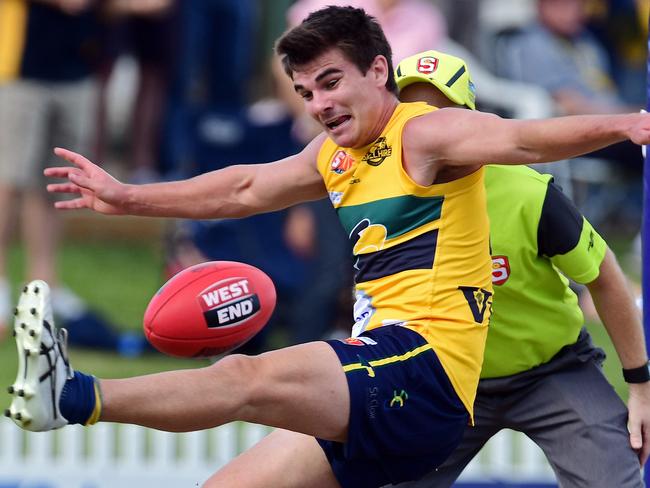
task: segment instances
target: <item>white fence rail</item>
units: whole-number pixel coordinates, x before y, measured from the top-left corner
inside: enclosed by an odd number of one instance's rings
[[[3,417],[0,421],[0,488],[110,488],[119,487],[158,488],[197,487],[215,471],[239,453],[254,444],[270,431],[265,427],[251,424],[235,423],[204,431],[181,434],[167,433],[139,427],[113,424],[100,424],[88,429],[74,426],[48,433],[25,433]],[[540,449],[525,437],[510,431],[504,431],[495,437],[463,473],[461,480],[468,481],[553,482],[553,475]]]

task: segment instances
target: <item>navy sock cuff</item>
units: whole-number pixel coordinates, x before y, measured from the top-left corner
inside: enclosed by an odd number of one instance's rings
[[[95,390],[95,377],[75,371],[73,378],[69,379],[63,387],[59,402],[59,409],[64,418],[71,424],[79,424],[86,425],[91,418],[94,411],[97,400]]]

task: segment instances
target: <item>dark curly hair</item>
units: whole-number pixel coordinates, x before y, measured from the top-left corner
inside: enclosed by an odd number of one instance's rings
[[[351,7],[343,7],[329,6],[310,14],[301,24],[286,32],[276,43],[275,50],[281,58],[285,72],[292,78],[296,68],[312,61],[330,49],[336,48],[365,75],[377,55],[383,55],[388,63],[389,75],[385,87],[397,96],[398,92],[393,74],[392,53],[391,48],[380,26],[374,17],[367,14],[364,10]]]

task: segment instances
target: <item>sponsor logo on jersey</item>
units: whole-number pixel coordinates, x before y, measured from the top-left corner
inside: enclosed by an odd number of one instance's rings
[[[483,323],[485,317],[485,313],[492,304],[491,298],[493,293],[478,287],[464,286],[459,286],[458,288],[463,294],[468,304],[473,317],[474,321],[479,324]]]
[[[509,261],[507,256],[503,255],[492,256],[492,283],[499,286],[504,284],[508,279],[510,275],[510,266]]]
[[[386,137],[382,136],[376,140],[365,155],[363,156],[362,161],[372,166],[378,166],[383,163],[384,160],[392,154],[392,147],[388,145],[386,141]]]
[[[359,337],[353,337],[342,339],[338,339],[342,342],[349,345],[359,346],[370,345],[375,345],[378,343],[371,338],[364,336]]]
[[[349,234],[349,238],[353,247],[353,252],[354,256],[364,253],[374,252],[383,249],[387,236],[387,230],[385,226],[381,224],[372,224],[369,219],[361,219],[355,226]]]
[[[253,291],[247,278],[241,277],[233,277],[214,283],[200,293],[198,297],[208,328],[225,327],[233,326],[246,320],[257,313],[260,309],[259,297]]]
[[[352,167],[354,163],[354,158],[342,150],[339,150],[334,156],[331,162],[330,167],[331,171],[337,174],[342,174]]]
[[[343,195],[343,192],[339,192],[331,191],[329,192],[328,192],[331,203],[335,206],[339,205],[341,203]]]

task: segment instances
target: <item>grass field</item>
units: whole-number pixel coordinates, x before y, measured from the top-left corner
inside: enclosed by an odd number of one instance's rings
[[[100,311],[125,330],[141,331],[143,313],[150,298],[163,282],[161,245],[140,241],[112,239],[110,241],[70,242],[63,247],[60,257],[60,270],[63,281],[96,309]],[[207,361],[174,359],[160,354],[149,354],[139,358],[127,358],[111,353],[77,349],[71,349],[70,354],[73,367],[106,378],[114,378],[174,369],[205,366]],[[620,365],[604,328],[599,324],[588,324],[596,344],[604,348],[608,356],[605,366],[605,372],[617,391],[625,399],[627,395],[627,389],[621,378]],[[16,352],[12,339],[0,343],[0,407],[8,405],[9,397],[4,388],[13,382],[16,372]],[[17,292],[23,282],[21,274],[23,258],[21,250],[16,246],[12,249],[10,277]]]

